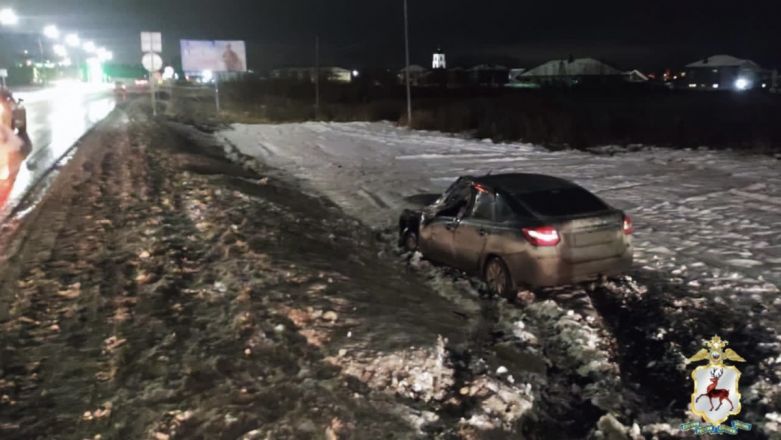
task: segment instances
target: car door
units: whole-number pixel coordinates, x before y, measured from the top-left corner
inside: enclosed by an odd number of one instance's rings
[[[484,190],[474,190],[473,202],[468,212],[455,228],[453,240],[453,266],[468,272],[479,272],[479,266],[494,219],[495,197],[491,192]]]
[[[452,246],[453,235],[452,230],[452,226],[455,221],[455,217],[436,216],[429,223],[420,228],[419,247],[424,256],[429,259],[440,263],[451,264]]]
[[[450,197],[437,213],[420,228],[420,237],[419,244],[422,254],[431,260],[450,265],[454,264],[454,255],[453,246],[454,234],[460,221],[470,209],[472,192],[469,187],[464,187]]]

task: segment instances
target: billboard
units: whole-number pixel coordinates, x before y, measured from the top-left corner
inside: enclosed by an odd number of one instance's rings
[[[181,47],[182,67],[185,72],[200,72],[208,70],[214,72],[243,72],[247,70],[246,57],[246,47],[244,41],[216,41],[194,40],[180,40]]]

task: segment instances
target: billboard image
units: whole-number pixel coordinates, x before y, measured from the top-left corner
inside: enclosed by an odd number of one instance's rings
[[[200,72],[208,70],[214,72],[243,72],[247,70],[246,57],[246,47],[244,41],[216,41],[194,40],[181,40],[181,47],[182,67],[185,72]]]

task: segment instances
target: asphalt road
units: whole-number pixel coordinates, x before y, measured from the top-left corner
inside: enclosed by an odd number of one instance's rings
[[[115,105],[115,99],[110,86],[75,83],[40,90],[16,92],[15,97],[23,99],[28,115],[28,133],[31,146],[27,155],[19,157],[20,163],[13,167],[10,179],[0,183],[0,219],[5,218],[18,204],[33,186],[62,158],[81,136],[109,114]]]

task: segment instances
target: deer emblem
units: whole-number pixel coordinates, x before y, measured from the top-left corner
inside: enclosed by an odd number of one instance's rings
[[[739,414],[741,410],[741,396],[738,384],[741,374],[736,366],[724,362],[745,362],[745,360],[733,350],[726,347],[729,343],[718,336],[714,336],[709,341],[705,341],[704,347],[694,355],[686,359],[687,363],[707,361],[707,365],[698,366],[690,373],[694,385],[690,403],[690,409],[693,414],[699,416],[707,423],[718,426],[725,422],[729,417]],[[729,403],[729,407],[723,404],[725,400]],[[705,402],[699,403],[705,398]],[[726,370],[729,374],[725,375]]]
[[[710,411],[718,411],[721,407],[725,399],[730,405],[732,410],[735,408],[732,402],[729,398],[729,390],[717,388],[718,382],[723,374],[723,370],[712,369],[710,373],[711,376],[710,383],[707,388],[706,393],[701,394],[696,398],[695,403],[702,397],[708,397],[710,404]],[[714,409],[713,399],[715,398],[719,399],[719,405]]]

